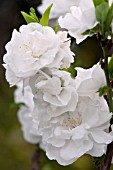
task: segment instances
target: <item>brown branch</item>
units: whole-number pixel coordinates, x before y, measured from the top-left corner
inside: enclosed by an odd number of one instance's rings
[[[107,150],[105,157],[105,160],[103,165],[99,162],[97,165],[97,170],[110,170],[112,158],[113,156],[113,142],[109,144],[108,143]]]
[[[110,170],[111,163],[113,154],[113,142],[111,143],[107,146],[107,150],[105,158],[105,161],[103,166],[101,170]]]
[[[32,157],[32,170],[40,170],[40,153],[38,149],[36,149]]]

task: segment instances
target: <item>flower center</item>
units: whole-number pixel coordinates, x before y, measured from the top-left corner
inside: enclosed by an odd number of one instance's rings
[[[36,51],[32,49],[30,41],[27,46],[27,44],[23,44],[24,51],[25,53],[29,53],[30,52],[32,57],[35,58],[37,58],[37,61],[41,56],[42,55],[38,55]],[[19,48],[22,48],[22,46],[19,46]]]
[[[67,128],[72,129],[80,125],[82,121],[82,118],[80,113],[66,113],[66,115],[63,121],[62,125]]]

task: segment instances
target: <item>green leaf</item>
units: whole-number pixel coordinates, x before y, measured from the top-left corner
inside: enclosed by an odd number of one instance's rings
[[[28,24],[33,22],[37,22],[33,17],[24,12],[21,12],[21,14],[22,14],[24,18],[27,23]]]
[[[21,14],[22,14],[24,18],[27,23],[28,24],[34,22],[39,22],[39,20],[37,16],[36,15],[34,8],[30,8],[30,15],[22,11]]]
[[[107,0],[93,0],[95,7],[99,5],[104,2],[107,2]]]
[[[86,31],[81,34],[83,35],[88,35],[93,36],[98,30],[98,26],[97,24],[94,28],[87,30]]]
[[[35,9],[31,7],[30,10],[31,11],[30,14],[38,23],[39,21],[39,20],[37,16],[36,17]]]
[[[11,103],[10,106],[11,109],[19,109],[20,107],[26,105],[23,103]]]
[[[108,92],[110,88],[106,86],[102,87],[96,92],[99,92],[99,95],[100,97],[106,95]]]
[[[54,27],[53,25],[53,30],[54,30],[56,34],[60,28],[60,26],[59,25],[55,25]]]
[[[30,10],[29,14],[26,13],[22,11],[21,14],[22,14],[24,18],[27,23],[28,24],[34,22],[40,23],[42,26],[48,26],[49,18],[50,11],[52,7],[52,3],[46,10],[42,16],[42,19],[41,17],[40,22],[37,16],[36,15],[34,8],[30,8]]]
[[[49,18],[50,12],[53,5],[52,3],[46,10],[42,16],[42,18],[40,20],[40,24],[43,26],[48,26]]]
[[[101,34],[104,35],[105,31],[105,23],[107,18],[108,10],[109,12],[109,7],[108,3],[104,2],[102,3],[96,7],[96,17],[97,19],[100,23],[101,30]]]
[[[109,62],[108,69],[110,77],[113,78],[113,56],[112,54],[110,61]]]
[[[77,70],[76,72],[75,68],[73,64],[68,68],[64,68],[60,70],[62,70],[70,73],[71,75],[71,77],[76,77],[77,73]]]
[[[110,26],[113,19],[113,2],[109,9],[106,19],[105,26],[105,31],[108,31]]]

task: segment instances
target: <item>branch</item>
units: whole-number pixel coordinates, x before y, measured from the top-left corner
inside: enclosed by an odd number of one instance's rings
[[[36,149],[32,157],[32,170],[40,170],[40,153],[38,149]]]
[[[110,170],[111,162],[113,154],[113,142],[111,143],[107,146],[107,150],[104,164],[101,170]]]

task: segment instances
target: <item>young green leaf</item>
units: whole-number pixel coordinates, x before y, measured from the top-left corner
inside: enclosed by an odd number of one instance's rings
[[[60,70],[62,70],[70,73],[71,75],[71,77],[76,77],[77,73],[77,71],[76,71],[74,66],[73,65],[72,63],[71,66],[68,68],[64,68]]]
[[[93,0],[95,7],[99,5],[104,2],[107,2],[107,0]]]
[[[100,97],[106,95],[108,93],[109,89],[109,87],[105,86],[103,87],[102,87],[96,92],[99,92],[99,95]]]
[[[33,17],[24,12],[21,12],[21,14],[22,14],[24,18],[27,23],[28,24],[33,22],[37,22]]]
[[[101,34],[104,34],[105,30],[105,24],[107,16],[109,10],[109,6],[108,3],[104,2],[102,3],[96,7],[96,15],[97,19],[100,23],[101,30]]]
[[[98,30],[98,26],[97,24],[94,28],[87,30],[86,31],[81,34],[83,35],[89,35],[93,36]]]
[[[35,9],[31,7],[30,10],[30,14],[38,23],[39,21],[39,20],[37,16],[36,17]]]
[[[40,20],[40,24],[43,26],[48,26],[49,18],[50,12],[53,5],[52,3],[46,10],[42,16],[42,18]]]
[[[20,107],[26,105],[23,103],[11,103],[10,106],[11,109],[19,109]]]
[[[106,19],[105,26],[105,31],[108,31],[110,26],[113,19],[113,2],[109,9]]]
[[[111,78],[113,78],[113,54],[109,62],[108,69],[109,73]]]
[[[30,13],[28,14],[22,11],[21,14],[22,14],[24,18],[27,23],[28,24],[34,22],[40,23],[39,22],[39,20],[37,16],[36,15],[34,8],[30,8]]]

